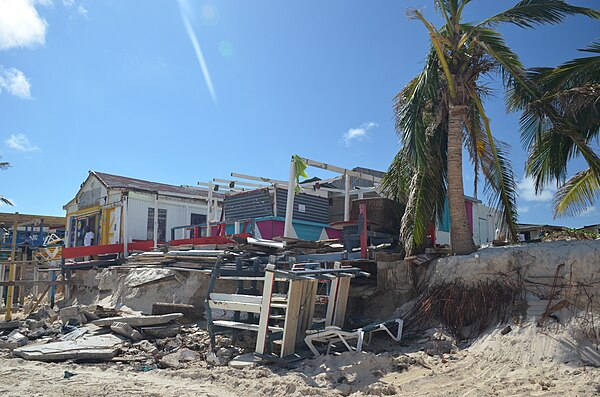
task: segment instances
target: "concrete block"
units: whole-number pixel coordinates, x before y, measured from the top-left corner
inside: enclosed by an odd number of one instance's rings
[[[138,341],[142,339],[140,332],[132,328],[129,324],[121,322],[114,322],[110,327],[112,331],[129,339],[134,341]]]

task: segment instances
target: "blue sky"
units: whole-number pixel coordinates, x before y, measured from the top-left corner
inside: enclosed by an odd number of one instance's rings
[[[385,170],[400,146],[393,126],[392,98],[420,69],[427,50],[427,33],[419,22],[407,20],[405,9],[416,6],[436,22],[432,1],[283,1],[269,0],[238,1],[60,0],[0,0],[0,155],[13,166],[0,173],[0,193],[16,202],[15,208],[3,206],[0,211],[63,215],[62,206],[74,196],[90,169],[165,183],[194,185],[214,177],[227,178],[231,171],[287,180],[289,157],[295,154],[347,168],[361,166]],[[526,30],[504,25],[501,30],[526,66],[552,66],[578,56],[576,49],[588,45],[600,32],[600,23],[573,16],[565,24]],[[522,180],[525,154],[519,141],[518,115],[505,113],[501,90],[486,104],[495,136],[511,144],[511,159],[520,184],[520,221],[575,226],[600,222],[600,204],[579,217],[552,219],[551,190],[536,198],[528,181]],[[476,0],[467,9],[466,19],[479,20],[517,2]],[[465,191],[472,194],[472,172],[465,168]],[[598,2],[579,0],[571,3],[593,8]],[[579,171],[583,163],[574,161],[571,172]],[[310,176],[330,176],[309,168]]]

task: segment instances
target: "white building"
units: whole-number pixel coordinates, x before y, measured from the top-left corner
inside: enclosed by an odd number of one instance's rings
[[[89,226],[96,236],[93,244],[113,244],[124,243],[126,235],[127,242],[151,240],[161,242],[172,240],[171,229],[178,226],[206,224],[208,190],[192,187],[171,185],[91,171],[73,199],[63,207],[66,211],[67,224],[65,237],[66,247],[83,246],[84,227]],[[174,238],[189,238],[189,232],[184,229],[177,229]]]

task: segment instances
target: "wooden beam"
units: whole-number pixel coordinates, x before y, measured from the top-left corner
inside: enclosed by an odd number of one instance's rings
[[[0,286],[9,286],[7,287],[22,286],[27,287],[37,285],[68,285],[72,284],[72,281],[66,280],[36,280],[38,281],[32,280],[16,280],[14,281],[1,281]]]
[[[298,328],[299,313],[302,305],[302,294],[305,284],[309,280],[301,279],[296,280],[290,280],[289,287],[286,314],[285,319],[281,352],[281,357],[285,357],[294,353]]]
[[[261,305],[259,324],[255,353],[264,354],[266,347],[266,342],[268,330],[268,324],[270,315],[272,294],[273,290],[274,276],[273,270],[275,269],[275,264],[268,264],[265,269],[265,275]]]

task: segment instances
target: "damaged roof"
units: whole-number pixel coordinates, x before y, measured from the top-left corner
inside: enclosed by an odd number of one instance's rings
[[[185,186],[178,186],[154,182],[133,178],[115,175],[94,171],[90,171],[90,174],[96,176],[104,186],[110,189],[126,189],[135,191],[158,192],[165,194],[171,193],[178,195],[187,195],[207,197],[207,191]]]

